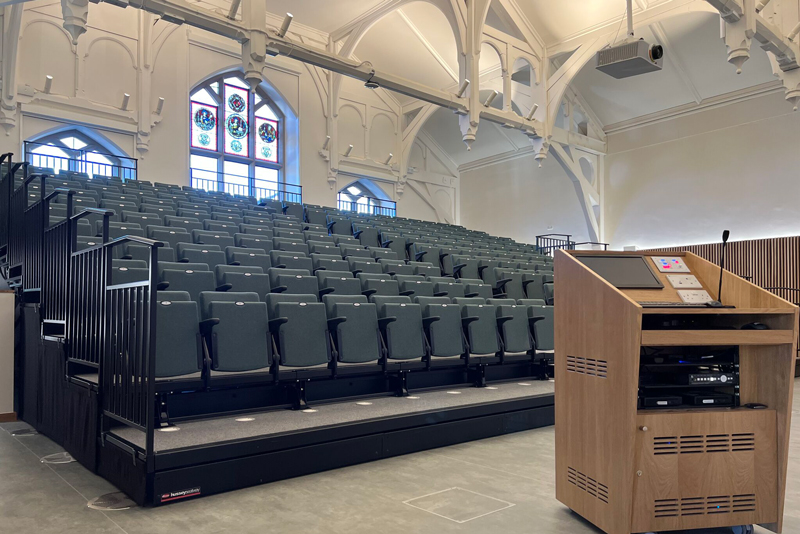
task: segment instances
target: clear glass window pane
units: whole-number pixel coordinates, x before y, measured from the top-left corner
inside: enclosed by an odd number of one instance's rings
[[[272,199],[278,197],[278,170],[261,167],[255,167],[255,189],[253,196],[259,199]]]
[[[240,78],[236,77],[228,77],[223,80],[224,84],[233,86],[247,90],[249,90],[249,86],[245,81]]]
[[[81,149],[87,146],[87,144],[80,140],[75,137],[66,137],[59,140],[68,147],[72,149]]]
[[[207,89],[202,89],[198,91],[191,95],[191,100],[212,106],[217,106],[217,102],[212,96]]]
[[[223,177],[224,183],[224,191],[234,195],[249,195],[249,165],[229,161],[225,161],[223,165],[224,173]]]
[[[209,191],[217,191],[217,159],[213,158],[196,155],[190,155],[190,164],[191,186]]]

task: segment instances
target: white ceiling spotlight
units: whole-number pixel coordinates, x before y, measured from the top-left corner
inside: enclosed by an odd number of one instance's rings
[[[492,91],[489,95],[484,103],[484,106],[488,108],[499,94],[497,90],[492,90]]]
[[[283,38],[287,33],[293,19],[293,15],[290,13],[286,13],[286,15],[279,30],[278,29],[277,36]]]

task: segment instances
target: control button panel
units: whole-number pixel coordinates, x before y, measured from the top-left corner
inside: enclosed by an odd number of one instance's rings
[[[689,273],[691,272],[681,257],[659,257],[653,256],[652,259],[659,272],[666,273],[670,273],[674,272],[679,273]]]

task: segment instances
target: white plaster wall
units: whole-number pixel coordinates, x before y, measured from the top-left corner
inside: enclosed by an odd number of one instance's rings
[[[43,0],[26,3],[17,62],[18,111],[15,122],[0,139],[0,150],[22,154],[22,142],[66,124],[80,124],[100,132],[126,153],[138,159],[141,179],[183,185],[189,184],[189,93],[196,85],[211,76],[240,67],[241,48],[236,42],[185,26],[178,27],[135,10],[125,10],[106,4],[90,4],[88,30],[74,46],[62,26],[61,5]],[[398,192],[402,152],[399,101],[387,91],[365,89],[362,82],[346,78],[342,79],[339,103],[333,114],[327,109],[330,85],[327,73],[289,59],[268,57],[264,72],[271,98],[280,102],[281,112],[296,119],[286,122],[285,181],[302,184],[305,202],[335,206],[337,193],[335,173],[340,170],[361,178],[376,178],[406,216],[438,220],[456,220],[456,205],[457,171],[431,161],[432,177],[422,168],[408,180],[434,181],[449,191],[441,193],[423,186],[406,196]],[[303,40],[324,47],[327,36],[306,29]],[[330,162],[319,153],[327,135],[332,136]],[[43,94],[44,77],[49,74],[55,77],[51,94]],[[166,100],[161,117],[152,114],[160,96]],[[123,92],[131,95],[128,110],[120,110]],[[355,148],[349,159],[342,155],[351,142]],[[390,151],[394,156],[392,167],[384,165]],[[149,29],[149,42],[142,39]],[[438,212],[429,206],[436,202]]]
[[[522,157],[461,173],[460,182],[460,195],[461,223],[468,228],[485,231],[494,235],[510,237],[520,242],[535,243],[535,236],[550,233],[570,234],[578,242],[589,241],[586,224],[572,183],[554,157],[547,157],[541,169],[531,153]]]
[[[739,240],[800,234],[800,145],[797,140],[800,129],[800,113],[795,113],[780,92],[609,136],[609,154],[606,158],[605,207],[605,238],[615,248],[631,245],[643,248],[719,241],[723,229],[730,229],[732,239]]]

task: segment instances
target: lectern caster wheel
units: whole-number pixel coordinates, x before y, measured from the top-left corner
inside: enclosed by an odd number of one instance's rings
[[[742,526],[737,526],[731,527],[732,529],[732,533],[735,534],[752,534],[754,533],[754,529],[753,525],[740,525]]]

